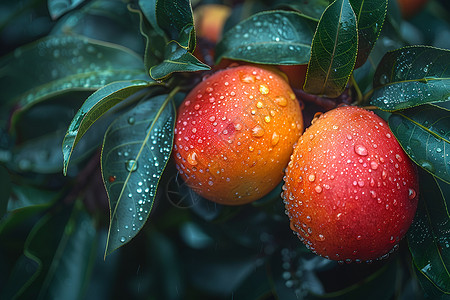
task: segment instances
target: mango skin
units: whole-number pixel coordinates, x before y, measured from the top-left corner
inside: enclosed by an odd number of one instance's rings
[[[193,190],[205,198],[221,204],[238,205],[251,202],[264,196],[280,183],[294,146],[303,131],[303,119],[299,103],[289,85],[281,75],[269,69],[254,66],[244,65],[218,71],[206,78],[191,91],[179,107],[175,130],[173,156],[180,175]]]
[[[353,106],[346,106],[334,109],[320,116],[303,134],[296,147],[286,170],[282,195],[292,228],[304,244],[315,253],[329,259],[348,262],[355,261],[367,261],[387,257],[389,252],[396,248],[412,223],[417,207],[419,186],[416,166],[409,158],[398,143],[385,121],[372,112]]]

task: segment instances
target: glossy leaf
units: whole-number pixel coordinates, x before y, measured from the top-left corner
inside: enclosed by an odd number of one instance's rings
[[[102,173],[110,204],[110,225],[106,250],[106,255],[128,242],[138,233],[145,223],[151,211],[160,177],[170,156],[172,147],[173,131],[175,119],[175,111],[172,96],[163,95],[144,101],[112,123],[105,135],[101,158]]]
[[[424,105],[417,107],[393,113],[388,120],[390,128],[397,138],[403,148],[413,161],[430,173],[447,182],[450,182],[450,159],[449,155],[450,149],[450,140],[449,136],[450,128],[450,115],[447,110],[443,110],[431,105]]]
[[[89,281],[93,250],[96,246],[96,231],[89,216],[81,207],[78,202],[73,209],[68,208],[48,214],[37,223],[28,237],[25,245],[24,254],[39,264],[38,270],[19,295],[24,298],[43,299],[53,298],[58,299],[80,299]]]
[[[413,46],[403,48],[387,53],[380,62],[373,78],[373,86],[374,90],[370,102],[381,109],[389,111],[393,111],[419,105],[426,103],[448,101],[450,97],[450,51],[424,46]]]
[[[193,51],[195,47],[195,35],[193,18],[191,5],[189,0],[156,0],[156,17],[159,27],[167,33],[169,39],[176,41],[183,48],[189,51]]]
[[[422,172],[420,179],[420,199],[417,213],[414,221],[407,234],[409,246],[413,259],[414,263],[418,270],[432,282],[435,287],[443,293],[450,294],[450,237],[447,232],[450,232],[450,216],[449,212],[450,196],[450,187],[447,183],[443,182],[424,172]]]
[[[310,18],[314,19],[318,22],[322,14],[329,4],[329,0],[317,0],[313,1],[307,0],[295,0],[285,3],[281,3],[280,6],[282,8],[286,7],[290,10],[294,10]]]
[[[308,66],[307,76],[304,86],[305,91],[312,94],[325,95],[328,97],[337,97],[344,91],[355,64],[358,47],[358,36],[356,24],[356,17],[348,0],[336,0],[325,10],[315,32],[311,47],[311,57]]]
[[[52,19],[56,19],[69,11],[73,9],[85,1],[86,0],[48,0],[48,9]]]
[[[157,23],[156,16],[156,0],[152,0],[148,1],[140,0],[139,5],[142,11],[136,11],[140,16],[140,20],[141,34],[146,38],[146,44],[144,56],[144,62],[146,70],[150,70],[150,68],[158,64],[164,60],[164,51],[167,42],[165,34],[160,28]]]
[[[3,71],[0,75],[0,88],[2,92],[2,100],[11,103],[18,103],[21,109],[45,99],[72,90],[95,90],[112,81],[138,79],[149,79],[145,73],[142,60],[134,53],[123,47],[76,36],[49,36],[34,43],[17,49],[11,54],[0,60],[0,67]]]
[[[7,169],[4,166],[0,165],[0,192],[1,190],[0,197],[0,218],[1,220],[7,210],[8,204],[9,199],[11,191],[11,181],[10,176]]]
[[[367,59],[375,44],[381,31],[386,15],[388,0],[350,0],[350,3],[355,13],[358,32],[358,52],[355,65],[355,69],[363,65]]]
[[[164,61],[157,65],[150,68],[150,76],[155,80],[162,80],[166,78],[175,72],[192,72],[204,70],[208,70],[211,68],[200,61],[192,54],[185,49],[181,47],[176,42],[172,42],[167,45],[165,57]]]
[[[61,195],[61,191],[57,191],[47,190],[42,188],[38,188],[31,186],[20,186],[16,184],[11,184],[11,198],[8,204],[8,211],[10,212],[21,209],[35,206],[39,206],[46,207],[51,205]]]
[[[247,61],[256,63],[269,64],[306,64],[309,60],[312,39],[317,22],[306,17],[296,12],[288,11],[268,11],[256,14],[238,24],[226,32],[217,46],[216,50],[217,60],[224,58]]]
[[[82,107],[78,110],[68,128],[64,138],[62,147],[64,163],[64,174],[66,174],[69,160],[75,146],[93,123],[110,109],[131,95],[153,83],[151,82],[140,80],[133,80],[131,81],[124,81],[114,82],[100,89],[87,98]]]

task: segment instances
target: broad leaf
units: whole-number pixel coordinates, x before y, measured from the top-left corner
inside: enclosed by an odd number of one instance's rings
[[[151,211],[155,197],[160,177],[169,159],[172,147],[173,131],[175,120],[175,109],[173,103],[172,95],[162,95],[147,100],[121,116],[111,124],[105,135],[101,158],[102,173],[110,204],[110,225],[106,250],[106,255],[128,242],[138,233],[145,223]]]
[[[429,105],[424,105],[394,113],[389,118],[389,125],[392,131],[399,141],[402,147],[414,162],[432,174],[445,181],[450,183],[450,159],[449,155],[450,147],[450,141],[448,135],[450,131],[450,115],[448,111]]]
[[[166,78],[175,72],[192,72],[204,70],[208,70],[211,68],[200,61],[192,54],[185,49],[181,47],[178,43],[172,41],[167,45],[165,50],[166,52],[164,61],[157,65],[150,68],[149,72],[151,77],[156,80],[162,80]]]
[[[62,148],[64,160],[64,174],[66,174],[69,160],[75,146],[93,123],[110,109],[117,104],[126,98],[140,90],[152,84],[152,82],[137,80],[133,80],[131,81],[124,81],[114,82],[98,90],[89,97],[75,115],[65,135]]]
[[[388,0],[350,0],[350,3],[355,13],[356,17],[358,33],[358,52],[356,60],[355,69],[363,65],[367,59],[375,44],[381,31],[387,11]]]
[[[75,8],[83,2],[86,0],[48,0],[48,9],[52,19],[56,19],[67,12]]]
[[[96,247],[96,231],[88,214],[82,208],[81,203],[77,203],[73,209],[66,207],[60,211],[55,211],[42,218],[34,227],[27,239],[24,251],[25,255],[38,263],[38,269],[35,274],[20,292],[20,296],[24,298],[43,299],[79,299],[83,297],[83,293],[89,282],[93,251]]]
[[[135,12],[140,15],[140,26],[141,34],[146,38],[146,44],[144,56],[144,62],[146,70],[150,70],[150,68],[158,64],[164,60],[164,51],[167,42],[165,34],[159,27],[157,23],[156,16],[156,0],[152,0],[148,1],[140,0],[139,5],[142,11],[136,10]]]
[[[450,51],[424,46],[412,46],[403,48],[387,53],[380,62],[373,78],[373,86],[374,90],[370,102],[381,109],[389,111],[394,111],[426,103],[446,101],[450,100]]]
[[[17,49],[11,54],[0,60],[0,67],[2,71],[0,75],[0,90],[2,90],[2,100],[12,104],[18,102],[21,109],[47,98],[72,90],[95,90],[112,81],[138,79],[149,79],[145,73],[142,60],[134,53],[123,47],[76,36],[49,36],[34,43]]]
[[[450,196],[450,186],[434,177],[422,172],[420,179],[421,194],[417,213],[414,221],[407,235],[410,250],[413,257],[414,263],[419,271],[425,276],[442,292],[447,294],[450,293],[450,237],[448,233],[450,232],[450,216],[449,212]]]
[[[317,0],[313,1],[307,0],[295,0],[291,1],[287,1],[280,4],[280,9],[285,7],[289,10],[294,10],[310,18],[314,19],[318,22],[322,14],[329,4],[329,0]]]
[[[353,71],[357,55],[358,45],[358,36],[356,24],[356,17],[348,0],[336,0],[325,10],[317,27],[313,40],[311,48],[311,57],[308,66],[307,76],[304,86],[305,91],[312,94],[323,95],[330,97],[337,97],[343,92]]]
[[[269,64],[306,64],[309,60],[312,39],[317,22],[310,19],[296,12],[286,11],[268,11],[266,12],[258,13],[243,21],[226,32],[216,48],[217,60],[224,58],[247,61],[256,63]]]
[[[193,51],[195,47],[195,35],[193,17],[190,0],[156,0],[156,17],[159,27],[166,32],[170,40],[176,41],[183,48],[189,51]]]

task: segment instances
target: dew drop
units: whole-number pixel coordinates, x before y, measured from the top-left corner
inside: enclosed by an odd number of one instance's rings
[[[355,153],[361,156],[365,156],[368,155],[368,151],[367,150],[363,145],[355,145],[354,148]]]
[[[322,191],[322,187],[319,185],[318,184],[315,188],[315,190],[317,193],[321,193]]]
[[[197,103],[194,107],[195,110],[199,110],[200,109],[200,105],[198,104]]]
[[[279,140],[279,136],[275,131],[272,136],[271,142],[272,146],[274,146],[278,144]]]
[[[269,117],[268,115],[264,117],[264,121],[267,123],[269,123],[271,120],[270,115]]]
[[[278,96],[274,98],[274,102],[280,106],[285,107],[287,104],[287,99],[285,97],[281,96]]]
[[[254,147],[250,146],[249,145],[248,149],[251,153],[252,152],[254,151]]]
[[[125,161],[126,170],[130,172],[133,172],[137,170],[138,166],[138,165],[137,161],[136,161],[132,159]]]
[[[135,122],[135,118],[131,116],[128,118],[128,124],[133,125]]]
[[[378,167],[378,163],[374,161],[371,161],[370,163],[371,169],[376,170]]]
[[[256,107],[259,108],[263,108],[263,103],[259,101],[256,103]]]
[[[216,118],[214,117],[216,116],[211,116],[209,119],[209,121],[214,122]]]
[[[265,133],[263,128],[261,126],[257,125],[252,129],[252,135],[255,137],[262,137],[264,134]]]
[[[127,240],[126,239],[125,237],[121,237],[120,240],[121,243],[123,243]]]
[[[324,241],[325,239],[325,237],[321,234],[318,235],[318,240],[320,241]]]
[[[316,175],[312,174],[308,176],[308,180],[311,182],[314,182],[315,180],[315,176]]]
[[[256,79],[255,76],[254,76],[250,74],[242,74],[240,78],[241,82],[246,83],[254,83]]]
[[[197,153],[194,151],[193,151],[188,154],[187,159],[188,163],[192,165],[196,165],[198,164],[197,159]]]
[[[410,188],[408,192],[408,196],[410,200],[414,199],[416,196],[416,191],[414,189]]]
[[[265,95],[269,93],[269,89],[268,87],[264,85],[260,85],[259,90],[261,94]]]

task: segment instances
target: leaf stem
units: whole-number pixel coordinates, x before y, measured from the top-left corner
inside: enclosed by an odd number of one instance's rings
[[[353,87],[356,93],[357,98],[356,101],[357,105],[361,105],[363,103],[364,97],[354,77],[354,76],[353,72],[351,76],[350,75],[350,80]]]

